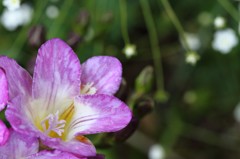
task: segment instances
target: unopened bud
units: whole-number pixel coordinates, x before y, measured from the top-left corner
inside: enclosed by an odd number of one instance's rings
[[[144,117],[144,116],[148,114],[153,110],[154,106],[154,102],[152,98],[148,97],[143,97],[136,101],[136,103],[135,103],[133,111],[134,115],[140,119]]]
[[[149,92],[152,86],[153,74],[153,67],[151,66],[146,66],[140,73],[136,79],[135,86],[136,92],[140,94],[147,93]]]
[[[67,42],[71,47],[71,48],[75,49],[82,40],[82,39],[77,33],[71,32],[68,37]]]
[[[127,140],[135,131],[138,127],[139,123],[139,119],[133,116],[131,120],[127,126],[123,129],[114,133],[116,143],[117,142],[123,142]]]
[[[46,32],[44,27],[40,25],[39,25],[32,27],[29,32],[28,35],[28,42],[30,45],[31,46],[37,48],[39,48],[42,43],[44,43],[45,40],[46,42]]]
[[[90,18],[89,12],[85,10],[82,10],[79,14],[77,21],[80,26],[85,27],[89,24]]]
[[[126,127],[116,132],[102,134],[99,136],[97,136],[98,140],[98,141],[93,144],[99,148],[108,148],[112,146],[117,143],[121,143],[125,141],[135,132],[138,127],[139,123],[139,119],[137,117],[133,116],[131,120]]]

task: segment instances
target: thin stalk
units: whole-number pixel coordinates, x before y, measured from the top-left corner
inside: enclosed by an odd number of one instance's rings
[[[32,19],[32,24],[37,24],[39,20],[43,15],[43,12],[45,8],[48,3],[48,1],[37,1],[37,3],[35,7],[36,7],[36,12],[34,14],[33,21]]]
[[[130,43],[130,39],[128,34],[127,19],[127,9],[126,0],[119,0],[120,8],[120,14],[121,30],[122,34],[125,44],[129,44]]]
[[[72,5],[74,0],[67,0],[65,1],[64,1],[63,5],[62,3],[61,13],[55,22],[54,22],[49,30],[49,37],[53,37],[58,36],[59,30],[61,30],[61,28],[63,25],[67,17],[67,13],[68,14],[70,9]]]
[[[163,70],[162,66],[161,55],[158,38],[157,35],[158,35],[157,32],[152,15],[149,3],[148,4],[148,0],[140,0],[140,2],[144,18],[145,22],[147,26],[147,29],[149,33],[150,42],[152,53],[155,70],[157,89],[164,92],[164,85]]]
[[[167,13],[170,18],[170,19],[176,28],[182,40],[183,44],[183,46],[186,50],[186,51],[190,52],[191,50],[187,42],[187,41],[184,30],[180,22],[175,13],[173,9],[168,1],[169,0],[161,0],[164,7]],[[158,1],[159,3],[161,2],[159,1]]]
[[[239,14],[235,7],[231,4],[229,0],[218,0],[218,1],[227,12],[232,16],[235,21],[236,19],[236,22],[239,22]]]
[[[10,47],[12,48],[9,54],[7,55],[10,57],[14,58],[18,58],[18,55],[22,49],[22,48],[24,45],[27,39],[27,35],[29,27],[37,23],[43,14],[42,13],[42,12],[44,9],[48,1],[38,1],[38,2],[35,7],[36,7],[36,12],[35,10],[34,16],[32,21],[29,25],[25,26],[23,26],[21,30],[18,34],[18,36],[17,36],[15,41],[14,41],[12,46]],[[15,52],[17,53],[14,53]]]

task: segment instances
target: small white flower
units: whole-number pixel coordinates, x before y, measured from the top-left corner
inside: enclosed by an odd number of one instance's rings
[[[12,11],[18,9],[20,6],[20,0],[3,0],[3,6],[7,7],[8,9]]]
[[[31,21],[32,17],[32,14],[33,10],[29,5],[25,4],[24,4],[20,6],[21,7],[13,11],[8,10],[4,10],[2,15],[1,18],[1,22],[4,27],[8,30],[10,31],[14,31],[18,26],[21,26],[27,24]]]
[[[214,21],[214,26],[217,28],[223,28],[224,27],[226,22],[225,20],[226,19],[220,16],[219,16],[215,18]]]
[[[51,6],[48,6],[46,10],[46,14],[50,19],[54,19],[58,17],[59,13],[59,9],[54,5],[49,5]]]
[[[165,151],[163,147],[161,145],[157,144],[156,144],[154,145],[153,145],[150,147],[148,155],[149,159],[164,159],[165,155]]]
[[[229,29],[220,30],[216,32],[215,31],[214,38],[212,45],[213,49],[214,49],[224,54],[225,54],[229,53],[232,49],[232,48],[236,46],[238,42],[238,38],[235,33],[232,29],[228,28]]]
[[[136,53],[136,46],[132,44],[127,44],[123,50],[123,53],[127,56],[125,57],[129,58],[135,55]]]
[[[188,52],[186,56],[186,60],[185,58],[186,62],[187,63],[194,65],[196,64],[196,63],[200,58],[200,56],[195,52]]]
[[[187,44],[190,48],[191,50],[195,50],[195,51],[199,49],[201,47],[201,43],[199,38],[197,34],[191,33],[185,33],[186,40]]]

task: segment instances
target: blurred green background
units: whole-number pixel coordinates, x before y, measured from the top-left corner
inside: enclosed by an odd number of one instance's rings
[[[28,4],[31,9],[28,23],[9,30],[6,26],[0,25],[0,54],[9,56],[15,59],[24,67],[32,72],[37,51],[41,44],[48,39],[58,37],[69,43],[80,58],[81,64],[89,57],[100,55],[108,55],[117,57],[123,63],[123,75],[124,79],[121,89],[116,95],[132,108],[136,119],[128,128],[121,132],[110,134],[103,134],[92,137],[97,147],[98,152],[106,155],[110,159],[146,159],[233,159],[240,158],[240,115],[240,111],[237,106],[239,101],[240,89],[240,48],[238,44],[239,34],[238,30],[239,26],[240,13],[238,6],[240,2],[232,0],[200,1],[186,0],[130,0],[87,0],[83,1],[75,0],[36,0],[32,1],[22,0],[21,4]],[[215,33],[230,27],[234,32],[237,39],[236,45],[226,53],[222,53],[212,47]],[[225,25],[219,26],[213,25],[217,17],[222,17],[225,21]],[[155,151],[160,156],[154,158],[149,156],[153,151],[153,145],[157,145],[162,148]],[[200,59],[194,64],[187,61],[188,54],[194,52],[195,60]],[[3,14],[6,8],[0,4],[1,22],[3,24]],[[186,33],[194,34],[195,39],[189,39]],[[129,48],[131,53],[135,54],[130,57],[125,55]],[[191,42],[198,44],[197,48],[191,48]],[[226,38],[222,45],[230,45]],[[26,16],[24,12],[18,15]],[[6,19],[10,21],[11,17]]]

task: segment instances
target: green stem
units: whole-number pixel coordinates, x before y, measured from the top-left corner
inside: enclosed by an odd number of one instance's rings
[[[44,9],[48,1],[38,1],[38,2],[35,7],[37,8],[34,14],[33,20],[32,21],[29,25],[25,26],[24,25],[16,38],[16,40],[14,41],[12,46],[10,47],[12,48],[9,54],[8,55],[8,56],[16,59],[17,57],[18,59],[19,54],[21,51],[27,39],[27,34],[30,27],[31,26],[37,23],[43,14],[42,13],[42,12]]]
[[[168,1],[169,0],[161,0],[164,7],[166,11],[172,22],[176,28],[182,40],[183,43],[183,47],[188,51],[192,51],[191,50],[187,42],[186,36],[183,28],[173,9]],[[161,2],[159,1],[158,1],[159,3]]]
[[[163,69],[162,66],[161,55],[158,38],[157,35],[158,35],[157,32],[152,15],[149,3],[148,4],[148,0],[140,0],[141,7],[143,12],[145,22],[147,26],[147,29],[149,33],[150,42],[153,58],[153,63],[154,61],[156,79],[157,87],[158,90],[165,92],[164,89]]]
[[[120,14],[121,26],[121,30],[122,34],[125,44],[129,44],[130,43],[129,34],[128,36],[127,17],[127,9],[126,0],[119,0],[120,6]]]
[[[66,0],[62,5],[61,12],[56,21],[54,22],[49,30],[49,36],[50,38],[58,36],[59,30],[61,30],[62,26],[66,20],[67,16],[72,5],[74,0]]]
[[[238,22],[239,22],[239,15],[238,17],[239,14],[235,7],[229,2],[231,1],[225,0],[218,0],[218,1],[222,6],[234,19],[235,20]]]
[[[48,1],[44,0],[46,1],[37,1],[37,4],[35,6],[36,10],[34,14],[33,21],[32,19],[32,24],[37,24],[40,18],[42,17],[43,13],[43,12],[45,8],[48,3]]]

